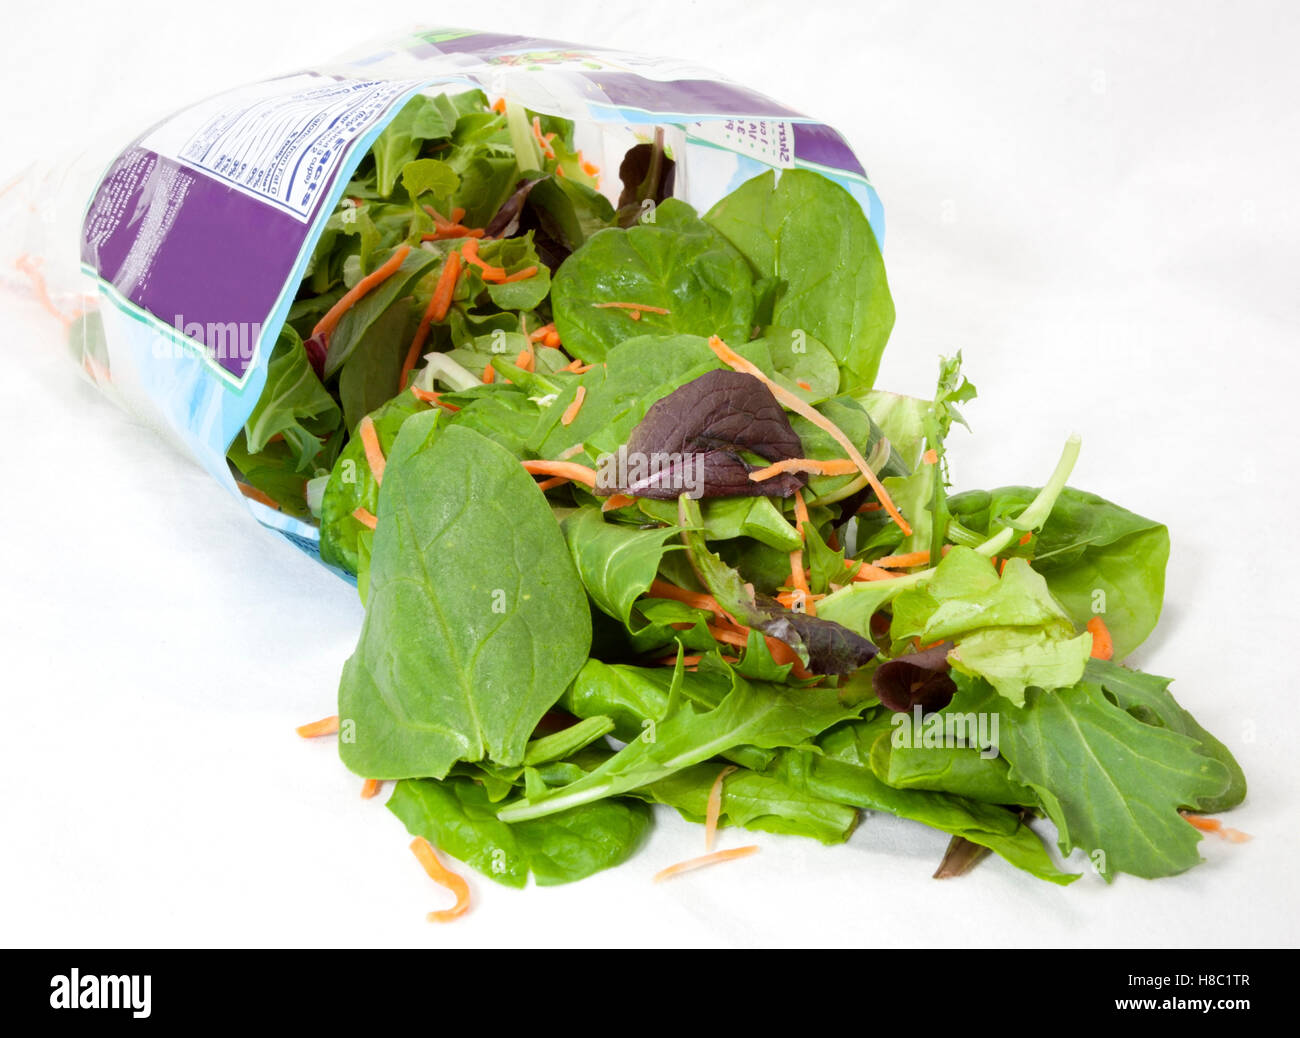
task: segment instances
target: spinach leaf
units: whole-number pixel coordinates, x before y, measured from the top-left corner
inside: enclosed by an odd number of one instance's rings
[[[357,649],[345,666],[339,693],[339,716],[352,727],[353,741],[339,740],[343,762],[357,773],[376,778],[443,777],[455,761],[488,758],[503,765],[521,764],[529,736],[587,658],[592,627],[585,594],[556,521],[532,480],[510,453],[478,433],[452,425],[420,451],[404,454],[403,439],[422,435],[418,420],[403,425],[380,491],[366,614]]]
[[[552,288],[552,306],[556,327],[568,352],[588,363],[601,363],[615,344],[645,334],[678,332],[704,336],[716,335],[742,342],[749,338],[755,308],[754,279],[747,262],[727,240],[698,218],[688,204],[671,198],[656,208],[656,222],[626,229],[609,228],[593,234],[557,271]],[[645,311],[639,320],[632,320],[628,309],[601,306],[613,303],[631,303],[661,309],[668,313]]]
[[[608,615],[632,628],[631,611],[635,600],[647,592],[655,578],[663,555],[669,548],[664,541],[677,532],[674,528],[644,530],[605,521],[600,509],[594,506],[578,508],[564,519],[561,526],[581,579],[593,602]]]
[[[780,279],[770,323],[803,330],[827,345],[841,366],[841,391],[864,390],[873,384],[895,315],[878,243],[862,208],[841,186],[815,172],[794,169],[783,171],[778,181],[773,170],[755,177],[719,201],[704,218],[744,254],[758,276]]]
[[[356,427],[362,418],[398,394],[400,374],[414,328],[413,311],[399,301],[376,319],[362,335],[348,360],[344,364],[339,375],[338,388],[348,432],[355,434]]]
[[[510,824],[500,821],[484,787],[471,780],[459,777],[446,780],[410,779],[398,782],[387,805],[413,836],[420,836],[502,885],[523,888],[530,873],[542,887],[575,881],[621,863],[637,850],[653,823],[649,807],[635,800],[620,798],[586,804],[548,817],[545,821]]]

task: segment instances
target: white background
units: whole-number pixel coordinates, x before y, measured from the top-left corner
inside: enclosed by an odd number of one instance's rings
[[[1249,799],[1228,821],[1256,837],[1244,846],[1205,841],[1206,864],[1177,879],[1047,886],[993,859],[961,881],[930,880],[946,838],[908,823],[868,816],[846,847],[759,835],[760,855],[655,887],[654,870],[702,850],[701,830],[664,813],[650,842],[629,865],[569,887],[510,891],[473,875],[474,912],[453,926],[427,925],[423,913],[445,903],[409,853],[403,827],[341,767],[328,740],[302,742],[293,726],[332,712],[338,675],[362,616],[353,591],[255,523],[206,476],[80,383],[50,320],[29,300],[4,292],[0,406],[5,431],[0,790],[0,942],[23,945],[551,945],[612,944],[1293,945],[1297,942],[1296,679],[1296,392],[1300,26],[1293,4],[897,3],[536,3],[319,3],[27,5],[20,29],[0,37],[0,77],[6,109],[0,185],[30,160],[55,160],[105,129],[123,143],[163,113],[222,89],[324,59],[374,34],[444,21],[692,58],[837,126],[860,153],[886,204],[886,257],[899,316],[879,384],[926,394],[938,354],[962,349],[981,398],[968,409],[975,435],[953,434],[957,487],[1042,482],[1069,431],[1082,432],[1085,450],[1072,482],[1169,523],[1174,543],[1163,624],[1132,662],[1175,677],[1178,698],[1237,753],[1252,784]],[[13,283],[11,241],[0,281]]]

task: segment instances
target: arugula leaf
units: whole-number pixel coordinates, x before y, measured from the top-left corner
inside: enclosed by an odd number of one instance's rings
[[[586,804],[548,817],[545,821],[510,824],[500,821],[485,788],[468,778],[444,780],[410,779],[398,782],[387,805],[413,836],[420,836],[502,885],[523,888],[531,872],[541,887],[571,882],[622,863],[637,850],[653,823],[649,808],[637,800],[621,798]]]
[[[1247,788],[1246,779],[1239,764],[1224,744],[1199,725],[1192,715],[1180,706],[1169,692],[1170,679],[1128,669],[1114,662],[1091,659],[1085,669],[1085,679],[1101,686],[1108,697],[1120,707],[1145,723],[1155,724],[1193,739],[1198,743],[1199,752],[1222,763],[1231,778],[1228,787],[1218,796],[1202,799],[1198,806],[1203,811],[1214,813],[1230,809],[1244,800]]]
[[[777,770],[784,782],[811,794],[865,810],[874,810],[913,820],[990,849],[1015,866],[1049,882],[1065,885],[1077,880],[1077,875],[1063,872],[1049,856],[1041,840],[1021,818],[1019,812],[948,793],[888,786],[871,768],[871,750],[882,733],[887,734],[891,726],[890,715],[884,712],[868,720],[852,722],[834,728],[819,740],[820,752],[801,750],[782,753]]]
[[[715,708],[702,713],[685,701],[656,726],[653,741],[634,740],[586,776],[536,799],[531,797],[508,805],[497,814],[505,822],[542,817],[579,804],[627,793],[744,744],[766,749],[808,745],[815,736],[838,721],[856,716],[860,708],[843,705],[835,689],[814,687],[797,690],[788,687],[748,681],[730,670],[731,690]]]
[[[703,336],[718,335],[741,342],[748,340],[755,308],[753,277],[746,259],[720,234],[704,223],[684,201],[669,199],[656,208],[656,222],[625,229],[611,228],[595,232],[557,271],[552,288],[552,306],[556,327],[568,352],[588,363],[602,363],[613,345],[644,334],[679,332]],[[663,309],[668,313],[644,311],[640,320],[631,320],[628,310],[600,307],[607,303],[631,303]]]
[[[1089,855],[1098,872],[1109,881],[1118,871],[1151,878],[1182,872],[1201,861],[1196,849],[1202,835],[1179,814],[1179,808],[1199,809],[1223,796],[1232,779],[1222,761],[1203,755],[1195,738],[1145,723],[1109,700],[1099,684],[1088,680],[1051,692],[1031,691],[1024,707],[1015,707],[986,683],[958,674],[959,694],[948,709],[992,713],[1000,718],[999,750],[1011,767],[1010,778],[1031,787],[1058,830],[1061,851],[1079,848]]]
[[[592,631],[586,596],[555,519],[517,460],[501,447],[470,429],[451,426],[420,451],[404,455],[402,440],[422,436],[419,417],[403,425],[380,491],[366,614],[356,653],[346,663],[339,691],[339,715],[353,726],[354,741],[339,740],[343,762],[357,773],[376,778],[443,777],[455,761],[488,758],[503,765],[521,764],[529,736],[587,658]]]
[[[779,179],[770,170],[748,181],[719,201],[704,218],[742,252],[759,277],[773,277],[783,282],[776,295],[771,323],[804,330],[828,346],[841,366],[841,389],[846,392],[871,388],[895,317],[878,243],[863,210],[848,192],[824,176],[808,170],[783,170]]]

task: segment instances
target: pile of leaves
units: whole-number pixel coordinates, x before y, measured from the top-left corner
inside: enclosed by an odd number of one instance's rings
[[[1080,445],[1072,439],[1043,485],[951,494],[945,440],[975,392],[955,357],[943,360],[933,399],[896,396],[873,386],[894,314],[878,244],[860,207],[842,187],[813,171],[769,172],[739,186],[703,215],[671,196],[673,163],[659,136],[628,153],[617,207],[597,190],[599,173],[575,150],[572,124],[469,93],[414,99],[379,138],[330,218],[271,360],[266,390],[229,456],[241,482],[284,511],[319,523],[322,558],[354,575],[367,613],[338,692],[342,762],[366,780],[397,780],[388,805],[413,834],[503,884],[569,882],[623,861],[637,849],[660,803],[694,820],[841,843],[867,810],[919,821],[954,838],[940,875],[961,872],[985,850],[1046,881],[1071,882],[1031,823],[1050,819],[1062,852],[1083,849],[1101,875],[1169,876],[1197,864],[1199,833],[1185,813],[1223,810],[1243,800],[1246,781],[1229,752],[1173,700],[1168,681],[1116,663],[1149,636],[1160,614],[1169,538],[1165,527],[1066,483]]]

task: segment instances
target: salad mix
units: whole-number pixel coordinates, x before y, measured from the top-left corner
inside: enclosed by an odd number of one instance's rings
[[[601,173],[575,149],[573,124],[472,92],[414,98],[378,138],[331,216],[270,362],[267,387],[228,456],[246,493],[319,524],[322,558],[355,576],[366,618],[338,688],[338,712],[302,734],[337,733],[341,758],[371,793],[393,779],[389,802],[431,874],[456,892],[458,915],[469,891],[433,848],[506,885],[567,883],[625,861],[647,835],[656,803],[706,825],[706,851],[727,826],[843,843],[866,811],[882,811],[936,828],[952,838],[937,876],[959,875],[990,851],[1040,879],[1064,885],[1078,877],[1049,852],[1033,822],[1051,821],[1062,854],[1081,849],[1101,876],[1172,876],[1196,864],[1205,817],[1242,801],[1246,782],[1231,753],[1174,701],[1167,680],[1118,663],[1150,634],[1160,613],[1169,540],[1165,526],[1067,484],[1080,444],[1072,437],[1040,484],[951,493],[945,442],[975,392],[957,356],[942,360],[932,399],[894,395],[873,384],[895,315],[877,242],[859,204],[832,180],[800,168],[758,175],[700,214],[672,195],[674,164],[659,135],[632,148],[621,163],[617,203],[599,191]],[[667,869],[666,874],[757,849],[746,845]]]

